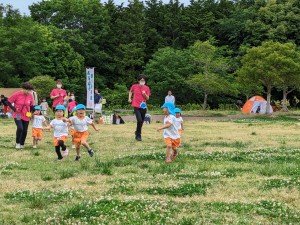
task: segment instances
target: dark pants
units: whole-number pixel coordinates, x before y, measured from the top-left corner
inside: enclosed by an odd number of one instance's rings
[[[66,145],[65,147],[64,141],[61,140],[59,141],[57,146],[55,146],[55,150],[58,157],[58,159],[62,159],[63,158],[61,153],[60,148],[64,151],[66,150]]]
[[[24,145],[27,134],[28,129],[29,121],[20,120],[14,119],[15,121],[16,127],[17,125],[16,138],[16,143],[22,145]]]
[[[134,111],[137,121],[137,125],[135,134],[140,136],[141,134],[142,127],[144,122],[146,111],[146,109],[145,109],[134,107]]]

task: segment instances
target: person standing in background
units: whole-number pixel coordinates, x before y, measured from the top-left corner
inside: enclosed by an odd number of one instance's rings
[[[42,116],[43,115],[47,117],[48,108],[49,108],[48,104],[46,100],[46,98],[43,98],[41,103],[40,104]]]
[[[22,84],[22,90],[15,92],[8,100],[10,108],[13,110],[13,116],[15,123],[17,127],[16,136],[16,143],[15,147],[16,149],[20,149],[24,148],[24,145],[27,134],[29,122],[31,117],[31,111],[33,111],[33,109],[34,101],[32,92],[33,90],[33,86],[30,82],[26,82]],[[11,105],[14,104],[14,106]]]
[[[138,79],[138,84],[133,84],[130,89],[128,97],[128,101],[134,108],[134,112],[136,116],[137,121],[137,125],[135,133],[135,139],[138,141],[142,141],[141,133],[142,131],[142,127],[144,122],[145,116],[147,109],[146,101],[149,100],[150,92],[150,88],[146,85],[145,84],[147,79],[145,75],[142,74],[138,76],[137,81]],[[132,96],[133,94],[133,98],[132,100]]]
[[[10,112],[8,101],[8,98],[3,95],[1,95],[1,97],[0,106],[2,103],[4,107],[3,108],[4,113],[6,113]]]
[[[102,95],[98,92],[98,88],[95,88],[94,93],[94,104],[96,104],[101,103],[102,97]]]
[[[102,115],[102,99],[103,99],[102,95],[98,92],[98,88],[95,88],[94,91],[94,113],[101,113]]]
[[[66,109],[67,107],[67,106],[69,102],[69,101],[71,98],[71,92],[67,90],[66,91],[67,94],[64,98],[64,104],[63,104]]]
[[[175,104],[175,98],[172,94],[172,91],[170,90],[169,89],[168,94],[165,98],[165,102],[173,102],[171,103]]]
[[[33,89],[32,93],[34,101],[34,106],[37,106],[38,104],[38,98],[37,94]]]
[[[57,80],[56,84],[56,88],[53,89],[50,94],[50,97],[53,101],[52,107],[54,113],[55,111],[55,109],[57,105],[64,105],[64,100],[67,95],[65,90],[63,89],[62,88],[62,81],[58,80]]]

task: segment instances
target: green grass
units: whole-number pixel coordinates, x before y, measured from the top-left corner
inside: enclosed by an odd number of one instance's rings
[[[128,122],[124,125],[97,125],[102,130],[98,133],[90,129],[89,143],[95,151],[95,157],[90,157],[85,148],[81,148],[81,161],[75,161],[75,150],[71,149],[68,157],[58,162],[52,142],[52,132],[44,131],[44,138],[39,144],[37,149],[31,149],[31,136],[29,131],[25,149],[21,151],[14,150],[15,124],[9,120],[0,120],[0,126],[6,125],[6,132],[0,135],[0,224],[152,224],[300,224],[300,167],[299,128],[297,119],[281,115],[273,117],[261,116],[247,116],[240,119],[184,121],[185,128],[182,139],[183,147],[179,149],[178,157],[171,163],[165,163],[165,144],[161,133],[155,130],[162,122],[143,126],[143,142],[134,141],[135,122]],[[209,115],[226,116],[226,112],[210,111],[200,115]],[[70,148],[71,142],[70,136],[66,144]]]

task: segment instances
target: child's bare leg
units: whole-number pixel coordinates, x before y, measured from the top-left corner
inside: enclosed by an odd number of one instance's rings
[[[80,143],[77,143],[76,146],[76,152],[77,156],[80,156]]]
[[[171,148],[173,149],[172,159],[175,159],[177,156],[178,152],[176,147]]]
[[[88,150],[90,150],[90,148],[89,144],[85,141],[81,141],[81,144]]]
[[[94,151],[90,148],[89,144],[85,141],[82,141],[81,144],[87,149],[90,156],[93,157],[94,153]]]
[[[169,161],[171,161],[171,152],[172,146],[167,145],[166,152],[167,160],[166,158],[167,163]]]
[[[79,161],[80,159],[80,146],[81,144],[80,143],[76,143],[75,146],[76,152],[76,156],[75,161]]]
[[[74,137],[72,135],[72,148],[76,148],[76,143],[74,141]]]
[[[37,137],[33,137],[33,147],[35,148],[37,144]]]

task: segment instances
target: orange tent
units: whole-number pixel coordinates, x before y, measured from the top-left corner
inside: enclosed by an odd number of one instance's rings
[[[266,112],[267,102],[263,97],[259,96],[253,96],[245,103],[242,109],[242,112],[245,113],[264,113]],[[273,112],[272,107],[270,107],[270,112]]]

